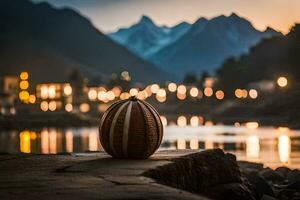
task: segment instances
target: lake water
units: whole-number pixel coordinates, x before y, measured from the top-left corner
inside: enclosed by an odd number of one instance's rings
[[[235,154],[239,160],[244,160],[263,163],[267,166],[274,168],[280,166],[287,166],[293,168],[300,168],[300,130],[290,130],[286,128],[280,128],[264,127],[252,129],[252,128],[228,126],[207,126],[193,127],[189,126],[181,127],[175,126],[168,126],[164,128],[164,137],[161,145],[160,150],[191,149],[199,150],[215,148],[220,148]],[[98,140],[98,128],[94,127],[92,128],[75,128],[65,129],[45,128],[41,130],[7,131],[0,131],[0,152],[5,153],[33,153],[52,154],[68,152],[71,153],[93,151],[97,151],[102,150],[101,146]]]

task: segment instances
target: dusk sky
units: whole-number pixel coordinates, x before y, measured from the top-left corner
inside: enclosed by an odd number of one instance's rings
[[[36,2],[47,1],[56,6],[57,7],[70,7],[78,10],[84,15],[91,19],[95,26],[101,30],[101,31],[108,32],[114,31],[121,27],[126,27],[136,22],[143,14],[151,17],[156,24],[169,26],[174,25],[182,21],[186,21],[192,23],[200,17],[204,17],[211,18],[222,14],[227,15],[233,12],[250,20],[257,29],[262,30],[269,26],[284,33],[287,33],[291,26],[296,22],[300,22],[300,16],[299,12],[300,8],[300,0],[32,0]]]

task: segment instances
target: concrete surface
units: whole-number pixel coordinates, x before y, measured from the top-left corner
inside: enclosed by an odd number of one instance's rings
[[[205,199],[204,197],[181,190],[162,185],[151,179],[140,175],[145,171],[171,162],[170,159],[174,158],[194,152],[186,150],[184,151],[162,151],[157,153],[147,160],[123,160],[113,159],[105,153],[87,153],[64,155],[34,155],[30,154],[14,155],[0,155],[0,199],[20,199],[24,200],[29,199],[41,199],[45,200],[50,199],[62,199],[66,200],[71,199],[148,199],[187,199],[191,200],[196,199]]]

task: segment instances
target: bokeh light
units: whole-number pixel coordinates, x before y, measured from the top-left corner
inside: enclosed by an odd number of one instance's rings
[[[131,88],[129,92],[131,96],[135,96],[138,95],[139,90],[136,88],[132,88],[132,90]]]
[[[40,105],[41,110],[45,112],[48,111],[48,102],[46,101],[42,101]]]
[[[191,97],[197,97],[199,93],[199,91],[196,87],[192,87],[190,90],[190,93]]]
[[[177,93],[182,94],[186,94],[186,87],[183,85],[179,85],[177,89]]]
[[[85,103],[81,103],[83,104],[80,104],[79,110],[81,111],[79,112],[85,113],[89,111],[90,109],[90,108],[89,104]]]
[[[255,99],[258,97],[258,93],[257,90],[253,89],[251,89],[250,88],[249,93],[250,98]]]
[[[277,82],[278,86],[282,87],[286,87],[288,83],[288,81],[286,77],[279,77],[277,80]]]
[[[65,105],[65,110],[68,112],[72,112],[73,108],[73,105],[70,103],[69,103]]]
[[[94,89],[90,89],[88,93],[88,98],[93,101],[97,99],[97,91]]]
[[[163,125],[163,126],[167,126],[167,118],[164,116],[160,116],[161,121]]]
[[[66,85],[64,88],[64,94],[68,96],[72,94],[72,87],[70,85]]]
[[[29,76],[28,73],[29,72],[21,72],[20,75],[20,79],[23,80],[27,80]]]
[[[197,116],[192,116],[190,120],[190,125],[194,127],[200,126],[199,125],[199,117]]]
[[[211,97],[213,94],[213,89],[209,87],[206,87],[204,90],[204,95],[207,97]]]
[[[187,124],[187,118],[184,116],[179,116],[177,119],[177,125],[181,127],[188,125]]]
[[[50,111],[55,111],[57,107],[57,105],[56,101],[50,101],[48,107]]]
[[[157,93],[160,88],[161,87],[157,84],[153,84],[152,86],[151,84],[150,90],[151,88],[151,92],[155,94],[156,93]]]
[[[174,83],[169,83],[168,86],[168,90],[171,92],[175,92],[177,89],[177,85]]]
[[[22,80],[24,81],[21,81],[19,85],[20,89],[24,90],[28,89],[29,85],[29,82],[26,80]]]
[[[219,91],[216,91],[215,95],[218,100],[220,100],[224,99],[225,94],[224,93],[222,90],[217,90]]]

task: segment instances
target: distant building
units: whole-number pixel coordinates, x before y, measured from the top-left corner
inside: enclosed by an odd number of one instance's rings
[[[5,76],[0,79],[0,108],[1,114],[15,114],[15,110],[14,106],[17,96],[18,98],[19,79],[17,76]]]
[[[43,83],[41,84],[37,84],[36,87],[36,103],[40,104],[40,107],[42,111],[49,111],[47,110],[53,111],[58,110],[62,110],[66,109],[66,105],[68,105],[69,109],[67,109],[68,112],[72,111],[70,108],[72,105],[73,98],[72,97],[73,92],[72,89],[71,85],[68,83]]]

